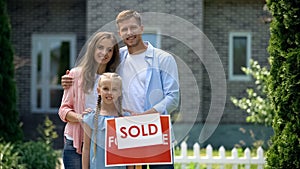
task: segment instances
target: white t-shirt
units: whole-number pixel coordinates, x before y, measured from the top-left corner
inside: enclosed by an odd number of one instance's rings
[[[145,60],[145,52],[135,55],[128,54],[127,58],[124,62],[122,73],[123,95],[123,108],[133,111],[137,113],[141,113],[144,112],[145,90],[146,71],[148,66]]]
[[[90,108],[94,110],[96,110],[98,95],[97,89],[99,78],[100,80],[100,74],[99,76],[97,73],[96,78],[93,89],[92,91],[86,94],[85,95],[85,109]]]

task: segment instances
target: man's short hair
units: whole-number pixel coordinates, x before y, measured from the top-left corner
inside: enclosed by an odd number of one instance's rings
[[[133,19],[134,17],[140,26],[141,24],[141,16],[137,11],[131,10],[125,10],[121,12],[120,12],[116,18],[116,21],[117,25],[121,22],[125,20],[127,20],[133,17]]]

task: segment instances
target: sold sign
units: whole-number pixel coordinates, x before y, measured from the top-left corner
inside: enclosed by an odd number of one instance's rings
[[[160,115],[157,113],[153,114],[150,114],[124,117],[115,119],[116,131],[117,141],[118,145],[118,149],[122,149],[129,148],[147,146],[161,144],[163,143],[163,139],[161,126]]]
[[[116,120],[120,118],[112,118],[106,120],[106,126],[105,149],[105,166],[116,166],[133,165],[156,164],[173,164],[172,154],[171,133],[171,128],[170,115],[161,115],[160,118],[162,133],[162,137],[163,143],[155,145],[138,147],[119,149],[117,140],[116,131]],[[123,129],[124,133],[122,133],[120,127],[118,130],[122,136],[127,138],[147,137],[152,137],[155,132],[156,128],[151,125],[150,124],[156,124],[145,118],[148,116],[142,115],[144,118],[139,120],[148,121],[149,125],[143,124],[136,125],[136,127],[132,127],[133,125],[126,126],[126,129]],[[135,144],[137,142],[137,138],[134,142],[129,142],[125,144]],[[133,117],[137,116],[131,116],[130,119]]]

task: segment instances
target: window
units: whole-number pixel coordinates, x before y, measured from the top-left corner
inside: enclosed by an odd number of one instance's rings
[[[63,94],[63,90],[60,84],[61,76],[64,75],[66,70],[70,68],[74,64],[75,60],[76,36],[74,35],[56,35],[34,34],[32,37],[32,56],[31,63],[32,67],[31,72],[31,100],[32,112],[57,113],[59,106],[60,108],[61,99]]]
[[[160,45],[161,40],[160,31],[154,28],[145,28],[142,37],[144,41],[149,41],[154,47],[159,48],[161,47],[161,43]]]
[[[243,67],[249,67],[251,54],[251,34],[249,33],[230,33],[229,38],[229,80],[250,80],[250,76],[245,74],[241,69]]]

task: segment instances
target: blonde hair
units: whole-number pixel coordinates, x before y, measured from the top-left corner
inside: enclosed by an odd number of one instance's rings
[[[115,106],[118,112],[118,116],[120,117],[123,116],[122,103],[122,80],[120,76],[116,73],[103,73],[98,83],[99,88],[101,85],[101,79],[109,79],[114,83],[118,83],[120,84],[121,94],[118,98],[116,104],[115,102]],[[101,105],[101,95],[98,95],[98,97],[96,111],[94,118],[94,148],[93,146],[94,152],[94,158],[96,157],[97,141],[98,122],[98,116],[100,115]]]
[[[83,57],[81,58],[79,62],[78,67],[82,67],[82,71],[81,75],[82,81],[82,87],[84,92],[87,93],[91,90],[92,90],[96,79],[95,75],[97,72],[99,65],[96,61],[95,63],[94,55],[97,48],[97,44],[103,40],[104,39],[110,39],[114,45],[113,50],[113,54],[111,60],[107,63],[106,67],[105,72],[115,72],[117,67],[120,63],[119,48],[116,38],[113,33],[107,32],[96,32],[88,42],[86,52],[85,52]]]
[[[125,10],[121,12],[120,12],[116,18],[117,27],[119,23],[124,21],[125,20],[131,19],[132,17],[135,18],[139,25],[143,24],[142,23],[141,20],[141,16],[137,11],[131,10]]]

